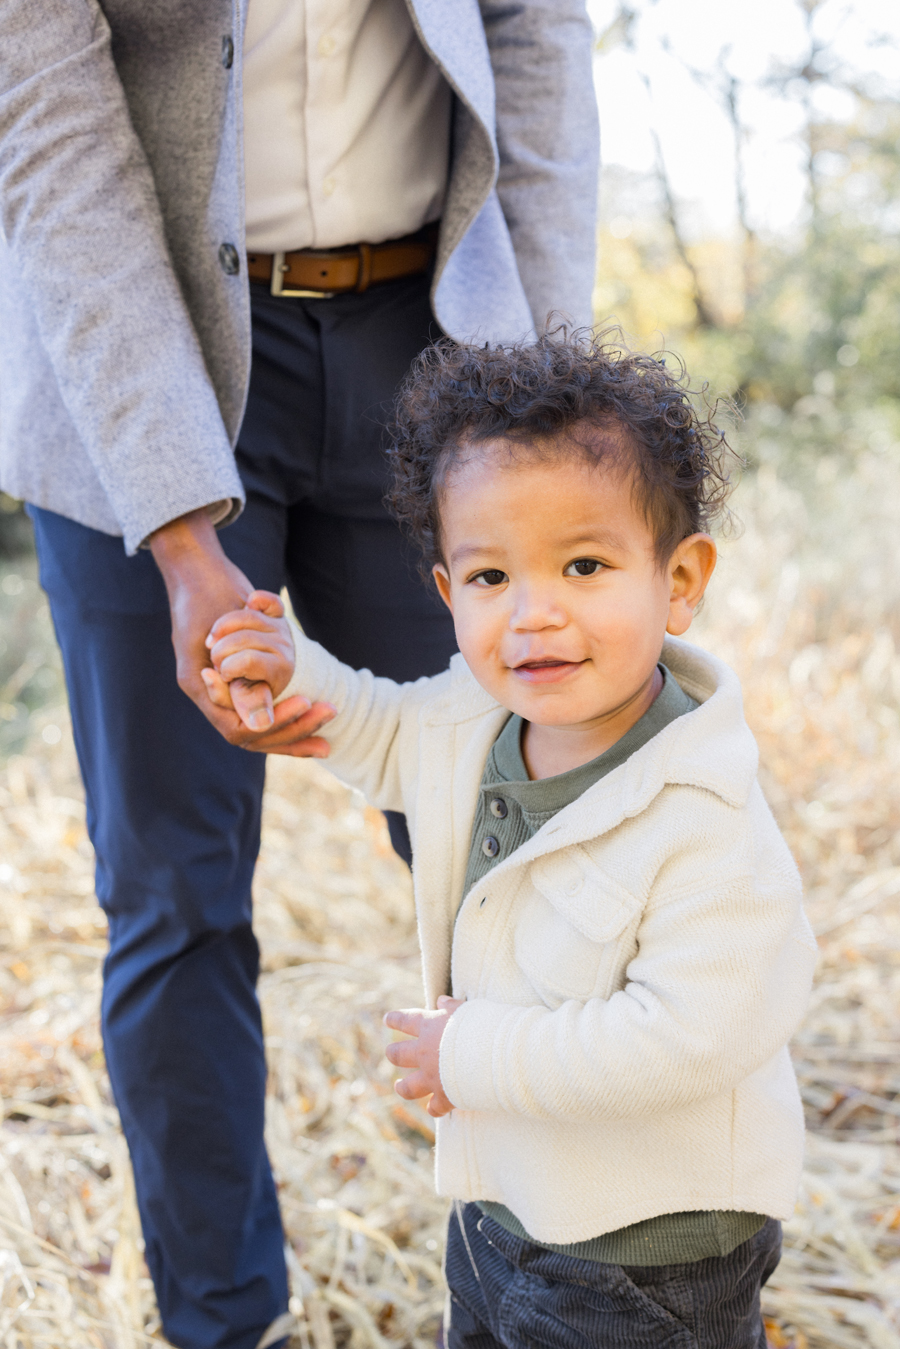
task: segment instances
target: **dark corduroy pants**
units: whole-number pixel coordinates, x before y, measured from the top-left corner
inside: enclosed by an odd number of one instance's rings
[[[667,1266],[627,1267],[582,1260],[547,1250],[513,1235],[484,1214],[476,1204],[456,1205],[450,1219],[446,1256],[446,1272],[449,1294],[445,1333],[446,1349],[765,1349],[766,1339],[760,1311],[760,1288],[775,1270],[780,1256],[781,1226],[771,1218],[758,1233],[726,1256]]]
[[[126,559],[121,541],[52,513],[32,508],[41,571],[62,652],[97,864],[97,893],[110,921],[101,1019],[109,1072],[133,1161],[147,1254],[168,1340],[184,1349],[253,1349],[266,1326],[288,1306],[282,1228],[263,1136],[265,1065],[256,984],[259,955],[251,924],[251,883],[258,847],[265,757],[229,746],[177,687],[165,587],[148,551]],[[424,586],[384,506],[384,422],[396,385],[432,332],[426,278],[415,278],[328,301],[285,300],[254,294],[254,358],[250,397],[237,455],[249,499],[243,516],[220,533],[225,551],[256,585],[276,592],[286,583],[305,630],[345,661],[402,680],[443,670],[455,646],[450,618]]]

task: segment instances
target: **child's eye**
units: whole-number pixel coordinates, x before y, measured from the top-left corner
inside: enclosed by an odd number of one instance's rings
[[[603,564],[594,559],[577,559],[568,565],[563,575],[584,577],[593,575],[602,568]]]
[[[489,569],[478,574],[472,578],[475,584],[486,588],[499,586],[508,580],[507,574],[500,570],[496,569]]]

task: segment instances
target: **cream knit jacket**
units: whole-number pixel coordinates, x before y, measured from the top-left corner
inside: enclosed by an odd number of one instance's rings
[[[563,811],[472,888],[459,907],[479,786],[489,750],[509,714],[480,687],[459,655],[443,675],[402,686],[344,666],[297,631],[297,669],[288,691],[330,701],[339,712],[327,729],[331,769],[378,807],[406,812],[413,844],[415,893],[428,1005],[446,990],[466,1002],[449,1020],[441,1043],[440,1076],[455,1111],[437,1122],[437,1191],[456,1198],[502,1201],[541,1242],[572,1243],[669,1211],[745,1210],[787,1219],[793,1210],[803,1154],[803,1113],[786,1045],[807,1005],[817,946],[802,910],[800,877],[757,784],[757,747],[745,722],[738,679],[724,663],[684,641],[667,639],[662,659],[700,708],[676,720]]]

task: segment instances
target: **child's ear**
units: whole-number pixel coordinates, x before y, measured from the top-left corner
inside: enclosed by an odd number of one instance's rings
[[[687,537],[675,550],[667,568],[670,578],[670,592],[669,615],[666,630],[669,634],[680,635],[687,631],[715,568],[717,557],[716,545],[710,535],[700,533]]]
[[[439,593],[442,599],[452,614],[453,610],[449,575],[446,569],[442,563],[436,563],[432,570],[432,573]]]

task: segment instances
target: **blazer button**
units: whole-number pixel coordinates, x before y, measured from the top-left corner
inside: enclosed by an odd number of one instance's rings
[[[221,268],[226,275],[237,275],[240,270],[240,260],[238,252],[234,245],[230,243],[224,243],[220,245],[218,252],[218,258]]]
[[[233,65],[234,55],[234,43],[231,35],[226,35],[222,37],[221,50],[221,63],[225,69],[231,69]]]
[[[491,800],[489,808],[492,814],[499,819],[503,819],[507,817],[508,813],[508,807],[505,801],[501,798],[496,798]]]
[[[492,858],[496,857],[500,850],[500,846],[496,838],[492,836],[486,836],[482,843],[482,851],[487,857]]]

